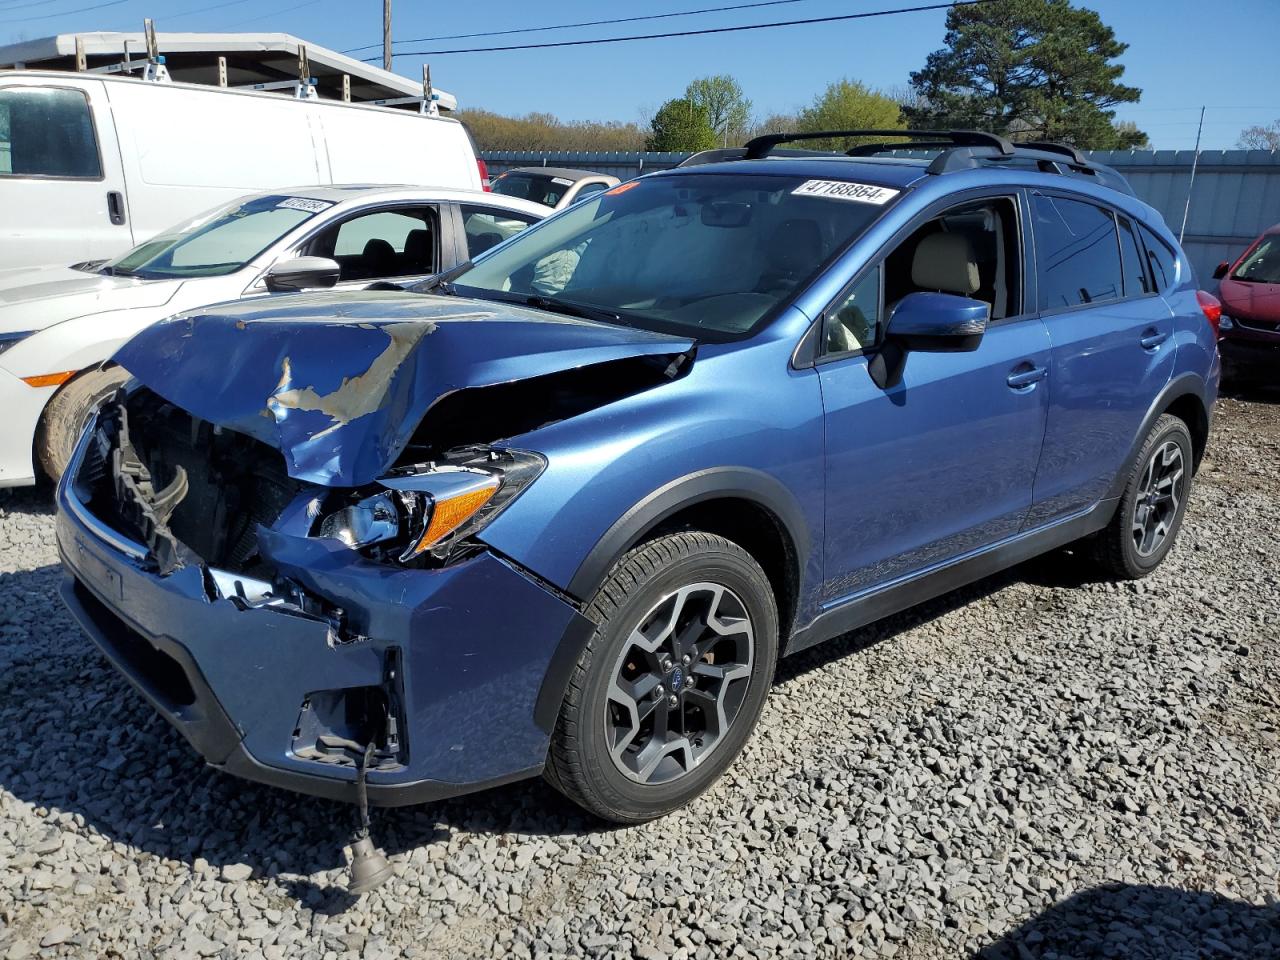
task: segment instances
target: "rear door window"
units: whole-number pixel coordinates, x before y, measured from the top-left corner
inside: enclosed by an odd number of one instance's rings
[[[1036,252],[1040,310],[1047,311],[1118,300],[1123,294],[1122,265],[1115,218],[1109,211],[1087,202],[1037,194],[1032,198],[1035,224]]]
[[[535,217],[498,208],[467,204],[461,204],[459,208],[463,223],[466,240],[468,259],[473,259],[537,221]]]
[[[68,88],[11,86],[0,88],[0,176],[70,179],[101,179],[103,175],[101,160],[87,96],[83,91]]]

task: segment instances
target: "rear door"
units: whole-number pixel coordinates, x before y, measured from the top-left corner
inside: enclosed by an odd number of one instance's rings
[[[116,133],[101,80],[6,76],[0,82],[0,268],[68,264],[113,256],[129,249],[133,244]]]
[[[1160,295],[1135,224],[1129,218],[1090,198],[1074,194],[1036,191],[1031,194],[1039,310],[1052,344],[1048,422],[1028,526],[1038,525],[1088,509],[1108,495],[1151,405],[1174,371],[1173,314]]]
[[[471,260],[537,222],[538,218],[532,215],[482,203],[462,203],[453,206],[458,215],[455,252],[456,260],[452,263],[442,264],[442,271],[464,261]]]

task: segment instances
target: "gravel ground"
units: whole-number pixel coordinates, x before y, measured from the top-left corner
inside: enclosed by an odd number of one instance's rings
[[[340,850],[353,821],[351,808],[247,784],[209,771],[76,632],[54,595],[58,576],[47,497],[23,491],[0,498],[0,957],[543,957],[897,957],[901,958],[1280,957],[1280,686],[1275,682],[1280,629],[1280,398],[1224,399],[1179,545],[1159,573],[1138,584],[1102,584],[1066,554],[1036,561],[784,663],[757,735],[722,784],[682,814],[635,829],[609,829],[583,816],[538,781],[436,805],[376,814],[375,832],[398,876],[359,902],[346,893]]]

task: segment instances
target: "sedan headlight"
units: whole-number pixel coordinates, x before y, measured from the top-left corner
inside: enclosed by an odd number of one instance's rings
[[[546,459],[534,452],[467,446],[451,451],[438,461],[400,468],[377,481],[381,491],[367,494],[324,515],[316,527],[314,536],[335,539],[380,559],[396,559],[403,563],[422,557],[444,559],[458,543],[484,528],[545,469]]]
[[[35,331],[24,331],[22,332],[0,333],[0,354],[2,354],[10,348],[16,345],[24,339],[30,336]]]

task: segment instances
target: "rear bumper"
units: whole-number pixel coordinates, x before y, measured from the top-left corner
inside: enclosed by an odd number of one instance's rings
[[[246,605],[211,595],[207,568],[189,564],[164,577],[150,572],[119,543],[110,543],[63,482],[58,491],[57,541],[66,572],[61,594],[73,615],[110,661],[212,766],[248,779],[331,799],[354,800],[355,765],[299,755],[296,746],[303,702],[320,693],[394,685],[401,706],[400,757],[368,772],[369,802],[385,806],[418,803],[471,791],[540,773],[547,749],[564,668],[562,642],[591,626],[573,607],[510,563],[487,552],[439,570],[392,570],[361,559],[336,543],[273,534],[269,542],[278,570],[309,593],[339,608],[369,636],[336,637],[330,623],[292,608]]]

